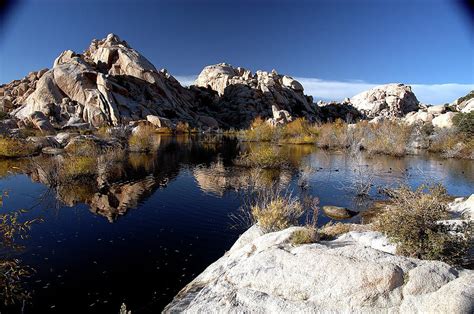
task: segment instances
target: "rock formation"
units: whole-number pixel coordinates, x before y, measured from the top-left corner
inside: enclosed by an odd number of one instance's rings
[[[272,72],[258,71],[254,74],[248,70],[239,67],[235,68],[225,62],[205,67],[199,75],[195,83],[196,87],[208,88],[216,92],[218,96],[214,98],[212,107],[216,108],[215,117],[231,126],[242,127],[248,126],[252,120],[258,116],[265,118],[272,118],[274,110],[278,111],[284,110],[294,117],[305,117],[313,122],[318,116],[318,108],[313,103],[312,97],[304,95],[304,91],[302,85],[291,77],[278,74],[274,69]],[[271,110],[274,105],[275,109]]]
[[[350,98],[350,102],[353,106],[366,115],[371,118],[376,116],[395,117],[400,117],[412,111],[418,110],[419,106],[419,102],[409,86],[402,84],[388,84],[386,85],[381,85],[356,95]]]
[[[258,227],[254,226],[242,235],[230,250],[183,289],[165,309],[164,313],[185,312],[259,312],[263,313],[290,312],[422,312],[467,313],[474,311],[474,272],[467,270],[459,271],[442,262],[421,260],[398,256],[386,252],[394,251],[390,246],[382,245],[381,240],[372,232],[366,233],[352,232],[332,241],[296,246],[290,243],[291,235],[301,227],[295,227],[264,235]]]
[[[93,41],[88,49],[82,54],[77,54],[69,50],[64,52],[55,60],[53,68],[42,75],[34,91],[23,101],[23,105],[11,113],[19,119],[25,119],[37,111],[42,112],[50,118],[54,124],[61,127],[73,120],[77,123],[89,123],[94,126],[109,125],[116,125],[133,120],[142,119],[151,114],[159,116],[172,116],[184,121],[193,121],[190,110],[192,97],[189,91],[184,88],[171,76],[165,70],[159,71],[144,57],[115,35],[109,34],[106,39]]]

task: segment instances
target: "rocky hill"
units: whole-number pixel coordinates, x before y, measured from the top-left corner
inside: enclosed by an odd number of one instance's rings
[[[283,113],[293,117],[304,117],[310,121],[331,121],[339,118],[353,121],[361,118],[388,117],[401,117],[420,108],[419,102],[409,86],[398,84],[383,85],[357,95],[341,103],[314,103],[312,97],[305,95],[303,86],[290,76],[278,74],[274,69],[270,72],[258,71],[254,74],[249,70],[224,63],[204,67],[193,86],[185,88],[164,69],[158,70],[142,55],[114,34],[109,34],[105,39],[92,41],[89,47],[81,55],[68,49],[56,58],[52,68],[29,73],[26,77],[0,86],[0,111],[7,113],[12,119],[2,123],[0,128],[22,126],[33,123],[57,129],[73,127],[98,127],[104,125],[119,125],[146,118],[151,115],[156,119],[169,120],[173,123],[181,121],[200,128],[245,128],[258,116],[265,118],[275,118]],[[472,108],[463,103],[460,107]]]

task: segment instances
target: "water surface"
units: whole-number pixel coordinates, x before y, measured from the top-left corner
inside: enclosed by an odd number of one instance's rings
[[[373,198],[380,198],[377,187],[404,183],[414,186],[427,182],[442,182],[451,194],[462,196],[474,193],[474,162],[465,160],[444,160],[431,155],[408,156],[403,158],[380,156],[375,158],[355,157],[342,153],[321,151],[310,145],[280,147],[289,153],[294,169],[270,170],[251,169],[234,166],[233,161],[241,151],[258,148],[258,144],[243,144],[231,139],[223,140],[189,137],[163,137],[159,149],[152,154],[136,154],[103,158],[97,165],[98,174],[76,180],[52,188],[48,187],[48,174],[54,171],[55,163],[46,158],[38,157],[34,160],[0,161],[0,190],[9,192],[1,212],[22,208],[29,209],[24,218],[43,217],[43,222],[33,226],[30,239],[24,241],[25,249],[17,254],[23,262],[35,268],[37,272],[25,283],[33,298],[25,306],[25,313],[116,313],[123,302],[135,313],[155,313],[161,310],[175,294],[210,264],[224,254],[243,231],[230,216],[237,213],[245,198],[248,187],[263,188],[276,183],[288,188],[294,195],[318,197],[321,205],[345,206],[357,210],[365,209],[354,199],[357,183],[369,181],[373,183],[371,194]],[[330,221],[321,214],[319,225]],[[8,311],[19,312],[19,307],[9,307]]]

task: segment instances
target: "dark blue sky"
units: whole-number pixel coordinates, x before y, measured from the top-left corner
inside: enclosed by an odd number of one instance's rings
[[[33,70],[51,66],[56,56],[66,49],[82,52],[93,38],[102,38],[113,31],[144,55],[158,68],[166,68],[174,75],[196,75],[206,65],[224,61],[237,66],[244,66],[254,71],[258,69],[269,70],[275,68],[279,72],[301,77],[340,81],[360,80],[371,83],[404,82],[424,84],[447,83],[474,83],[474,43],[473,25],[469,23],[468,15],[457,2],[440,0],[401,0],[265,1],[64,1],[20,1],[11,9],[0,25],[0,84],[21,77]]]

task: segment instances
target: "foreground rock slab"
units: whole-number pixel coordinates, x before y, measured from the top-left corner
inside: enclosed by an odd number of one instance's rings
[[[457,270],[444,263],[435,261],[425,261],[398,256],[372,248],[370,241],[357,241],[363,237],[341,237],[337,240],[296,246],[290,242],[291,234],[301,227],[294,227],[278,232],[264,234],[256,225],[244,233],[228,252],[183,289],[165,309],[165,313],[186,312],[260,312],[264,313],[287,312],[415,312],[472,313],[474,309],[474,272],[467,270]]]

